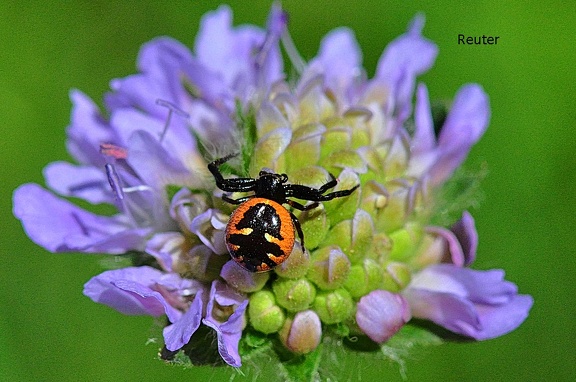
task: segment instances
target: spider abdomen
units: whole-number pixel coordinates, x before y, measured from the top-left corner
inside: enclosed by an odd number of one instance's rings
[[[232,214],[226,228],[226,245],[231,256],[239,265],[252,272],[262,272],[270,270],[287,259],[292,251],[295,239],[295,230],[291,215],[282,205],[270,199],[254,197],[241,204]]]

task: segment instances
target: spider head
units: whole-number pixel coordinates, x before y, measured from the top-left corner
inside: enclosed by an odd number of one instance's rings
[[[288,179],[287,174],[279,174],[263,169],[259,174],[256,184],[255,190],[255,195],[259,197],[263,197],[274,200],[281,203],[283,202],[286,196],[284,186]]]

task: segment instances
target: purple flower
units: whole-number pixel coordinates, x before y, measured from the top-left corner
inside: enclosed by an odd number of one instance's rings
[[[458,92],[446,120],[441,129],[438,139],[435,138],[428,93],[424,84],[418,86],[415,119],[415,132],[412,144],[412,150],[415,154],[414,159],[410,164],[408,173],[415,176],[427,175],[433,185],[441,185],[464,160],[472,146],[481,138],[488,125],[490,114],[488,97],[480,86],[476,84],[469,84],[462,87]]]
[[[383,290],[375,290],[360,299],[358,303],[358,309],[356,313],[356,322],[363,332],[375,342],[380,343],[384,342],[391,338],[406,323],[411,319],[410,310],[406,301],[401,295],[396,294]]]
[[[474,220],[470,213],[464,211],[462,218],[458,221],[449,229],[436,226],[430,226],[426,227],[426,233],[433,237],[434,243],[427,248],[420,256],[421,265],[434,264],[441,262],[453,264],[460,267],[472,264],[475,260],[478,243],[478,235],[475,226]]]
[[[117,215],[109,217],[96,215],[80,208],[67,201],[58,198],[36,184],[25,184],[16,189],[14,196],[14,215],[21,220],[28,236],[36,243],[53,252],[64,252],[79,251],[89,253],[101,253],[120,254],[132,249],[142,249],[144,239],[152,230],[147,227],[133,227],[124,215]]]
[[[489,339],[503,335],[517,328],[526,318],[533,303],[532,296],[518,294],[516,285],[504,280],[504,271],[500,270],[480,271],[459,267],[451,264],[439,264],[426,268],[414,276],[413,280],[403,294],[409,304],[413,316],[431,321],[453,332],[479,340]]]
[[[54,162],[43,170],[49,191],[36,184],[23,184],[14,193],[14,212],[32,241],[53,252],[129,254],[138,266],[104,272],[85,283],[84,295],[123,313],[168,317],[163,333],[166,350],[171,354],[198,345],[194,333],[203,325],[216,333],[218,353],[229,366],[242,366],[240,341],[246,332],[258,331],[270,337],[276,335],[288,350],[304,357],[321,345],[339,341],[323,341],[325,325],[335,325],[354,334],[364,334],[380,345],[392,337],[413,317],[428,319],[449,329],[477,339],[493,338],[515,329],[525,318],[532,303],[531,297],[517,294],[516,286],[503,280],[503,271],[474,271],[466,268],[476,257],[478,237],[472,216],[467,212],[451,227],[430,226],[440,189],[486,130],[490,114],[488,97],[478,84],[466,84],[458,92],[446,119],[436,136],[427,88],[416,79],[433,65],[439,49],[422,35],[425,18],[417,15],[404,33],[389,44],[379,59],[374,78],[368,78],[362,64],[362,53],[351,29],[337,28],[322,40],[318,54],[307,64],[298,54],[287,30],[287,14],[274,4],[265,30],[251,25],[233,27],[231,9],[225,5],[203,16],[193,51],[169,37],[159,37],[143,45],[137,60],[138,73],[112,81],[103,112],[84,94],[74,89],[70,94],[73,107],[66,146],[76,163]],[[290,257],[272,273],[251,274],[229,258],[226,243],[227,222],[234,206],[222,200],[223,192],[216,188],[207,163],[233,153],[239,154],[226,164],[225,177],[257,177],[262,168],[288,176],[291,183],[321,188],[333,173],[338,182],[329,192],[359,187],[353,194],[327,202],[302,213],[286,206],[298,216],[307,245],[296,244]],[[78,198],[90,204],[105,204],[116,207],[117,213],[105,217],[74,205],[65,198]],[[281,44],[291,62],[296,79],[284,73]],[[247,198],[250,194],[238,193],[230,198]],[[254,246],[254,256],[263,249]],[[271,234],[264,237],[272,245]]]
[[[305,354],[315,350],[320,343],[322,334],[322,329],[320,319],[317,313],[311,310],[305,310],[297,313],[293,319],[287,319],[284,326],[279,333],[281,340],[288,349],[297,354]]]
[[[206,317],[202,322],[216,331],[218,340],[218,350],[225,362],[232,366],[237,367],[241,366],[241,360],[238,351],[238,344],[245,324],[244,313],[248,304],[247,298],[224,283],[219,281],[214,281],[211,288]],[[229,314],[229,309],[233,309],[233,313]]]
[[[205,291],[201,289],[196,294],[193,301],[179,320],[167,326],[163,329],[163,333],[166,347],[169,351],[176,351],[180,349],[189,342],[193,334],[200,326],[203,314],[204,301],[203,300]]]
[[[193,295],[202,290],[203,286],[195,281],[181,278],[175,274],[167,274],[154,268],[144,266],[142,267],[131,267],[107,271],[89,280],[84,287],[84,294],[96,302],[107,305],[125,314],[132,315],[144,315],[159,316],[166,314],[171,322],[177,322],[182,316],[182,310],[187,308],[187,297]]]

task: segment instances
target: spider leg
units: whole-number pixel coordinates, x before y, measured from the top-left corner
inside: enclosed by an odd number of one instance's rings
[[[227,192],[242,192],[251,191],[255,187],[256,181],[251,178],[231,178],[227,179],[223,177],[222,173],[220,172],[219,167],[220,166],[230,159],[238,155],[239,154],[235,153],[229,155],[222,158],[217,159],[212,162],[208,164],[208,168],[214,177],[216,182],[217,187]]]
[[[290,215],[292,219],[294,225],[297,231],[300,241],[300,242],[303,252],[305,252],[304,239],[304,235],[302,230],[301,225],[299,221],[295,215],[291,212],[290,211]]]
[[[323,195],[321,200],[331,200],[331,199],[350,195],[360,186],[359,184],[348,190],[344,190],[336,191]]]
[[[212,174],[216,177],[222,177],[221,173],[219,171],[219,166],[220,166],[232,158],[238,155],[238,153],[234,153],[226,156],[222,158],[217,159],[212,162],[208,164],[208,168]]]
[[[292,207],[301,211],[305,211],[310,210],[316,208],[319,204],[319,202],[315,202],[307,205],[303,205],[297,202],[292,200],[286,199],[286,203],[290,205]]]
[[[223,179],[223,181],[216,180],[217,187],[222,190],[228,192],[242,192],[253,191],[257,182],[251,178],[229,178],[227,179]]]
[[[254,197],[253,195],[248,196],[239,198],[237,199],[233,199],[229,197],[226,195],[222,195],[222,199],[228,203],[237,205],[241,204],[250,199]]]
[[[336,181],[335,179],[323,185],[320,189],[317,189],[301,185],[293,185],[295,184],[286,185],[286,196],[294,197],[300,199],[314,201],[327,201],[339,197],[348,196],[357,189],[360,185],[357,185],[351,189],[345,190],[335,191],[327,194],[323,194],[326,190],[333,187],[332,183]]]
[[[337,181],[333,174],[331,173],[329,173],[331,180],[326,183],[319,188],[318,191],[322,194],[328,190],[336,186],[337,185]]]

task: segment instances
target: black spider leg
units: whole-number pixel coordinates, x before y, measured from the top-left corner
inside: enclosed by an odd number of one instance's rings
[[[227,156],[216,160],[208,164],[208,168],[214,177],[216,182],[217,187],[222,190],[228,192],[244,192],[251,191],[255,188],[256,180],[252,178],[231,178],[227,179],[223,177],[222,173],[220,172],[219,167],[224,163],[230,159],[238,155],[239,154],[231,154]]]
[[[285,186],[286,196],[294,197],[302,200],[319,201],[327,201],[336,198],[351,195],[359,186],[359,185],[347,190],[336,191],[326,194],[324,194],[327,190],[336,186],[337,182],[336,178],[330,173],[331,180],[326,183],[317,189],[301,185],[291,184]]]
[[[239,198],[237,199],[233,199],[226,195],[222,195],[222,199],[227,202],[231,204],[237,205],[241,204],[250,199],[254,197],[255,197],[255,195],[251,195],[244,197]]]
[[[304,235],[302,230],[301,225],[298,219],[293,213],[289,211],[291,218],[296,229],[299,237],[302,250],[304,252],[306,251],[304,241]]]
[[[301,211],[306,211],[317,207],[319,204],[317,201],[308,205],[303,205],[299,203],[292,200],[286,199],[286,203],[292,207]],[[301,225],[297,217],[293,213],[289,211],[290,214],[295,227],[298,233],[302,249],[305,253],[304,239],[304,235],[302,230]]]

